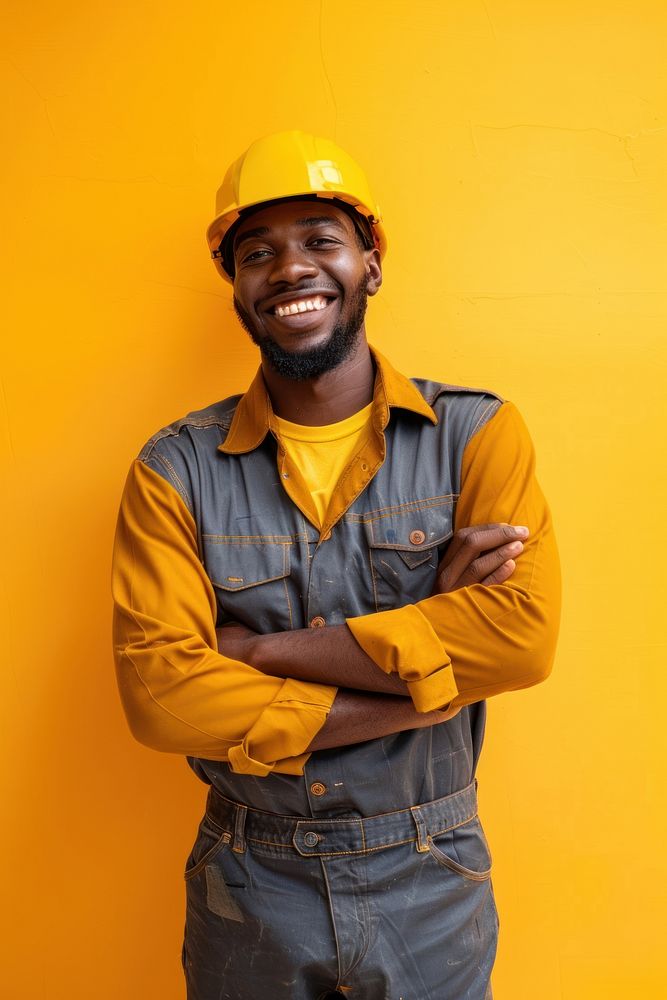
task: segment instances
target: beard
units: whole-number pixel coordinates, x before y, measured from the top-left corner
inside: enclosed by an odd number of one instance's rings
[[[252,340],[259,348],[263,356],[276,373],[285,378],[297,381],[303,381],[315,378],[338,367],[352,352],[356,345],[359,333],[363,325],[367,304],[367,290],[368,278],[365,274],[351,294],[350,303],[350,315],[348,320],[338,322],[325,342],[320,345],[300,351],[288,351],[279,345],[274,338],[268,335],[259,336],[254,330],[251,318],[234,296],[234,308],[241,324]]]

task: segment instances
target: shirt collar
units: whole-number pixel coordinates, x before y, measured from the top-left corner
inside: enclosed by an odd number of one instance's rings
[[[256,449],[263,441],[271,427],[273,412],[260,367],[247,391],[239,401],[226,440],[218,446],[220,451],[229,454],[243,454]],[[371,351],[376,367],[376,374],[373,403],[373,424],[382,432],[389,422],[392,408],[404,409],[420,415],[437,425],[438,419],[433,410],[412,382],[398,371],[377,351],[371,346]]]

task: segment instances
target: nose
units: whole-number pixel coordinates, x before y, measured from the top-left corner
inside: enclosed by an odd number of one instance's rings
[[[305,278],[316,276],[319,272],[318,266],[303,247],[289,243],[275,253],[268,278],[269,284],[296,284]]]

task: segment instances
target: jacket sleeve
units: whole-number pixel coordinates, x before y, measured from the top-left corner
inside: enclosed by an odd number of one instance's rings
[[[267,676],[248,665],[218,654],[215,629],[216,601],[213,588],[200,560],[194,519],[176,490],[165,479],[139,459],[129,472],[121,503],[114,546],[112,580],[114,604],[113,643],[120,696],[133,734],[144,745],[163,751],[228,761],[234,771],[264,776],[273,770],[301,774],[308,755],[304,752],[325,722],[336,692],[334,687]]]
[[[346,620],[349,627],[366,653],[387,673],[396,671],[407,683],[417,710],[460,707],[505,692],[537,684],[549,675],[553,663],[560,616],[560,572],[550,513],[535,476],[534,448],[520,414],[511,403],[504,403],[493,417],[468,442],[462,461],[460,494],[455,517],[455,530],[465,526],[498,522],[529,526],[530,534],[510,579],[502,585],[485,586],[477,584],[419,601],[413,605]]]

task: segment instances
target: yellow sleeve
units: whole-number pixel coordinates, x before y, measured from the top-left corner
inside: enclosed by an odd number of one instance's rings
[[[407,682],[417,711],[461,707],[494,695],[539,683],[549,675],[553,663],[560,616],[560,570],[550,514],[535,475],[534,447],[519,413],[511,403],[504,403],[486,425],[469,441],[463,456],[460,494],[454,528],[498,522],[529,526],[530,534],[511,578],[503,585],[473,585],[445,594],[437,595],[408,606],[348,620],[348,626],[366,653],[387,673],[395,671]]]
[[[305,751],[326,720],[336,693],[335,687],[267,676],[248,665],[217,653],[215,593],[199,558],[194,520],[175,488],[139,459],[130,470],[122,498],[114,546],[112,581],[114,604],[113,637],[116,668],[121,699],[133,734],[144,745],[163,751],[228,761],[234,771],[263,776],[274,770],[299,775],[308,756]]]

